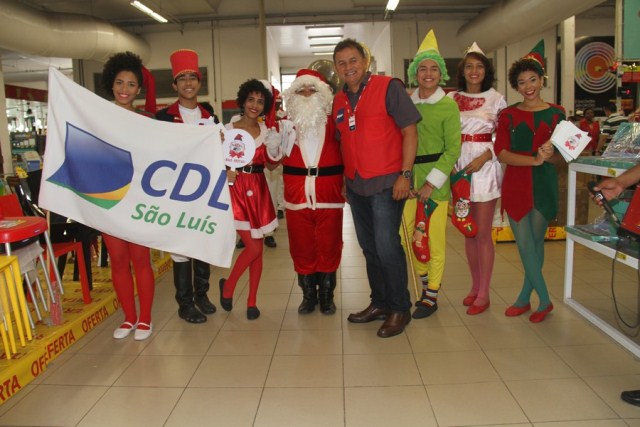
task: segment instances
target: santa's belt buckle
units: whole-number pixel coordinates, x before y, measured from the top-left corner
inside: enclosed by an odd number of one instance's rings
[[[307,170],[307,176],[310,177],[317,177],[319,173],[319,167],[309,167]]]
[[[243,172],[249,174],[253,172],[253,165],[247,165],[249,166],[244,166],[242,169]]]

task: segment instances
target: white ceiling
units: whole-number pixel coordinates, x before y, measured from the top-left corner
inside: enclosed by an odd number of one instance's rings
[[[311,56],[314,51],[325,50],[319,47],[315,48],[310,45],[320,43],[309,39],[309,35],[339,34],[373,45],[384,27],[391,20],[428,20],[441,19],[470,20],[500,0],[401,0],[395,13],[385,17],[386,0],[264,0],[265,21],[269,34],[281,57]],[[140,0],[170,20],[169,24],[159,24],[130,5],[130,0],[0,0],[18,2],[35,9],[49,13],[60,13],[86,15],[103,20],[136,34],[169,31],[204,24],[215,26],[244,25],[258,23],[261,0]],[[17,84],[21,82],[46,81],[47,70],[51,66],[71,75],[71,60],[67,58],[56,58],[42,57],[0,49],[1,62],[5,82]],[[8,115],[21,117],[30,107],[38,118],[43,116],[39,103],[14,100],[7,100]],[[601,6],[589,12],[593,17],[613,16],[615,0],[606,0]],[[340,30],[311,30],[306,27],[330,24],[343,25]]]
[[[208,22],[218,26],[239,25],[258,21],[260,0],[140,0],[145,4],[170,20],[169,24],[160,24],[130,5],[130,0],[9,0],[19,2],[40,11],[58,13],[86,15],[103,20],[137,34],[149,32],[173,31],[178,27],[186,28]],[[298,0],[264,0],[264,10],[269,32],[280,57],[309,56],[322,48],[312,48],[308,36],[312,33],[323,34],[321,30],[306,31],[306,26],[338,23],[344,26],[338,33],[361,41],[369,45],[374,42],[384,21],[386,0],[324,0],[320,1]],[[71,60],[63,58],[45,58],[0,49],[4,76],[7,83],[16,83],[40,80],[46,80],[47,69],[51,66],[71,72]],[[495,0],[401,0],[393,19],[408,17],[415,19],[416,14],[442,13],[465,14],[469,19],[493,4]]]
[[[348,16],[365,15],[372,19],[379,19],[383,17],[387,0],[324,0],[320,2],[305,0],[263,0],[265,14],[268,19],[288,20],[294,23],[302,18],[329,16]],[[234,19],[245,17],[257,17],[261,1],[257,0],[140,0],[145,4],[175,23],[183,24],[189,22]],[[141,12],[129,5],[130,0],[14,0],[44,11],[82,14],[101,18],[109,22],[128,26],[134,24],[151,24],[153,21]],[[477,13],[491,6],[497,0],[401,0],[397,9],[397,14],[436,13]]]
[[[91,16],[111,23],[133,33],[157,32],[173,30],[208,23],[215,26],[237,25],[258,20],[260,0],[141,0],[145,4],[170,19],[170,24],[159,24],[130,5],[130,0],[0,0],[5,1],[16,1],[38,10],[55,13],[70,13]],[[265,19],[270,34],[281,57],[298,56],[308,56],[322,48],[313,48],[308,37],[312,31],[321,34],[318,30],[308,31],[305,26],[335,23],[344,25],[339,32],[346,37],[351,37],[370,45],[374,43],[385,21],[385,7],[388,0],[264,0]],[[500,0],[401,0],[395,12],[386,18],[395,20],[438,19],[453,19],[470,20]],[[50,65],[70,73],[71,60],[62,58],[46,58],[0,50],[3,70],[7,83],[32,80],[39,73],[45,74]],[[612,13],[615,0],[606,0],[601,7],[590,13]]]

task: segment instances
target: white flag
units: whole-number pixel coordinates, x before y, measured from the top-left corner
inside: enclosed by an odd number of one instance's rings
[[[587,132],[583,131],[570,122],[565,120],[558,123],[550,139],[552,143],[559,151],[567,162],[574,160],[578,157],[591,140],[591,138]]]
[[[49,109],[47,141],[39,201],[42,207],[119,238],[146,246],[198,259],[223,267],[230,267],[235,241],[235,230],[220,137],[221,126],[194,126],[157,121],[118,107],[78,85],[53,68],[49,70]]]

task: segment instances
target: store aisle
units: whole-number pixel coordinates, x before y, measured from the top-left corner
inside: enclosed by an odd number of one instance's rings
[[[461,302],[469,286],[462,236],[452,227],[448,230],[447,265],[437,313],[430,318],[412,321],[405,334],[384,340],[375,336],[379,323],[359,325],[346,322],[347,314],[364,308],[370,300],[362,259],[348,209],[345,213],[345,246],[336,297],[338,313],[332,317],[320,314],[298,315],[296,310],[301,298],[288,252],[285,223],[276,233],[277,249],[265,248],[265,269],[258,296],[261,318],[249,322],[245,315],[247,276],[238,285],[235,308],[230,314],[219,309],[204,325],[191,325],[178,318],[170,273],[158,283],[154,312],[154,334],[147,342],[113,341],[111,334],[123,317],[113,316],[57,358],[45,373],[0,407],[0,425],[15,426],[348,426],[468,426],[477,425],[568,426],[640,426],[640,409],[619,400],[621,390],[640,388],[640,362],[561,303],[564,265],[564,242],[547,242],[545,272],[556,309],[542,324],[529,324],[527,317],[507,318],[502,314],[520,290],[522,271],[514,243],[498,243],[490,310],[476,317],[467,316]],[[609,259],[577,247],[578,297],[593,301],[607,297],[611,266]],[[211,297],[219,306],[217,283],[229,270],[213,269]],[[626,272],[626,280],[633,284],[633,272]]]

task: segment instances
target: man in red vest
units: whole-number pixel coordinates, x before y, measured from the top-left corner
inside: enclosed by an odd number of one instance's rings
[[[219,123],[218,118],[197,102],[197,95],[201,85],[201,75],[198,65],[198,56],[194,50],[182,49],[172,53],[170,58],[174,80],[173,87],[178,94],[178,100],[164,109],[156,112],[156,119],[176,123],[183,123],[195,125],[205,125]],[[176,290],[175,297],[179,305],[178,316],[190,323],[204,323],[208,318],[203,314],[214,314],[217,308],[209,299],[207,293],[209,289],[210,264],[196,259],[191,259],[178,254],[171,254],[173,261],[174,283]]]
[[[284,193],[290,250],[299,283],[303,293],[303,299],[298,309],[299,314],[312,313],[318,303],[323,314],[335,314],[336,308],[333,299],[336,282],[336,271],[340,263],[343,244],[342,233],[344,198],[342,193],[343,181],[343,169],[340,147],[336,139],[335,128],[331,119],[332,92],[324,77],[314,70],[302,69],[283,95],[287,108],[288,120],[280,120],[280,136],[274,145],[267,141],[269,155],[274,161],[283,156]]]
[[[378,336],[383,338],[401,334],[411,318],[410,309],[411,303],[407,284],[408,280],[406,260],[399,233],[404,202],[410,193],[411,173],[417,149],[417,131],[416,124],[421,118],[400,80],[368,73],[368,60],[361,45],[353,39],[345,39],[336,45],[333,56],[335,69],[345,84],[334,99],[332,118],[335,123],[342,149],[347,200],[350,204],[358,241],[365,255],[367,272],[371,293],[371,304],[361,312],[349,314],[348,321],[355,323],[364,323],[384,318],[384,322],[377,332]]]

